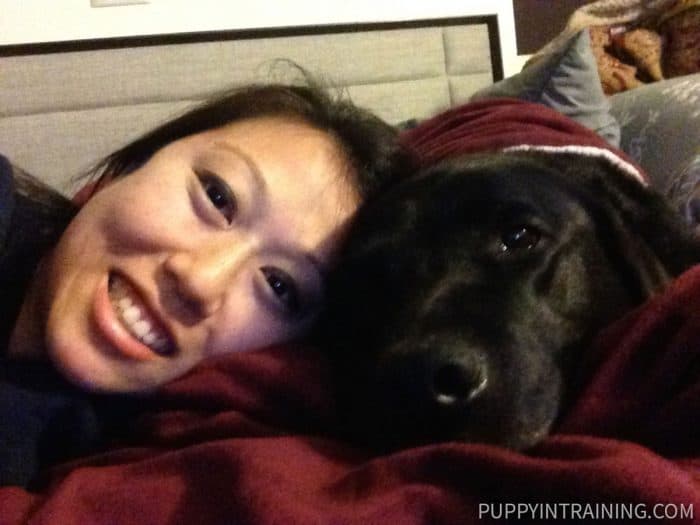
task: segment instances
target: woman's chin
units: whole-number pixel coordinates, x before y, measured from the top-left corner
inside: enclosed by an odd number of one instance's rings
[[[80,389],[97,393],[115,393],[130,392],[142,389],[138,380],[134,376],[136,371],[126,363],[121,362],[110,355],[110,350],[93,344],[89,336],[82,339],[75,337],[68,337],[59,332],[47,337],[46,343],[48,356],[55,368],[69,382]]]

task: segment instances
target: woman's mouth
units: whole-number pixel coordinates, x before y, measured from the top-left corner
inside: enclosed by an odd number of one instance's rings
[[[164,356],[170,355],[175,351],[175,346],[167,332],[151,311],[137,290],[128,281],[118,274],[113,272],[109,274],[108,291],[109,301],[117,319],[125,330],[136,340],[147,347],[155,353]]]

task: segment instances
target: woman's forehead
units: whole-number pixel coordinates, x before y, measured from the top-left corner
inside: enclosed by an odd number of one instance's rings
[[[278,115],[267,115],[236,120],[228,123],[223,126],[202,132],[200,135],[227,136],[234,137],[239,140],[244,136],[252,134],[254,136],[249,140],[259,140],[279,138],[304,137],[308,139],[315,139],[321,141],[326,141],[330,144],[335,144],[333,136],[329,133],[316,127],[300,118]]]
[[[295,185],[304,184],[312,184],[307,189],[311,191],[315,185],[324,189],[326,194],[333,189],[341,196],[345,204],[354,207],[359,200],[354,168],[342,144],[334,134],[319,129],[301,120],[283,116],[264,116],[233,122],[223,127],[202,133],[199,138],[203,139],[203,149],[213,153],[227,154],[238,161],[243,161],[266,178],[282,177]]]

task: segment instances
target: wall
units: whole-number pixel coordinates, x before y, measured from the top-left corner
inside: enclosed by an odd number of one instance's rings
[[[516,31],[516,37],[518,53],[523,54],[533,53],[538,50],[563,30],[570,15],[581,6],[590,2],[590,0],[513,0]]]

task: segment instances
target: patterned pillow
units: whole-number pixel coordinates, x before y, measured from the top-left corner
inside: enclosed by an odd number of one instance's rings
[[[596,60],[591,49],[591,43],[588,29],[584,29],[575,35],[562,46],[553,52],[540,57],[534,62],[529,64],[519,73],[479,91],[471,97],[472,101],[488,98],[501,97],[512,97],[543,104],[577,121],[581,124],[595,131],[612,145],[618,147],[620,138],[620,126],[610,112],[610,104],[602,89]]]
[[[671,198],[685,215],[692,218],[691,210],[698,207],[697,199],[693,205],[691,196],[700,197],[697,187],[700,177],[700,73],[657,82],[611,96],[611,110],[621,124],[622,133],[620,146],[647,172],[654,186]]]
[[[697,154],[681,172],[670,188],[670,197],[678,207],[686,220],[700,233],[700,149]]]

